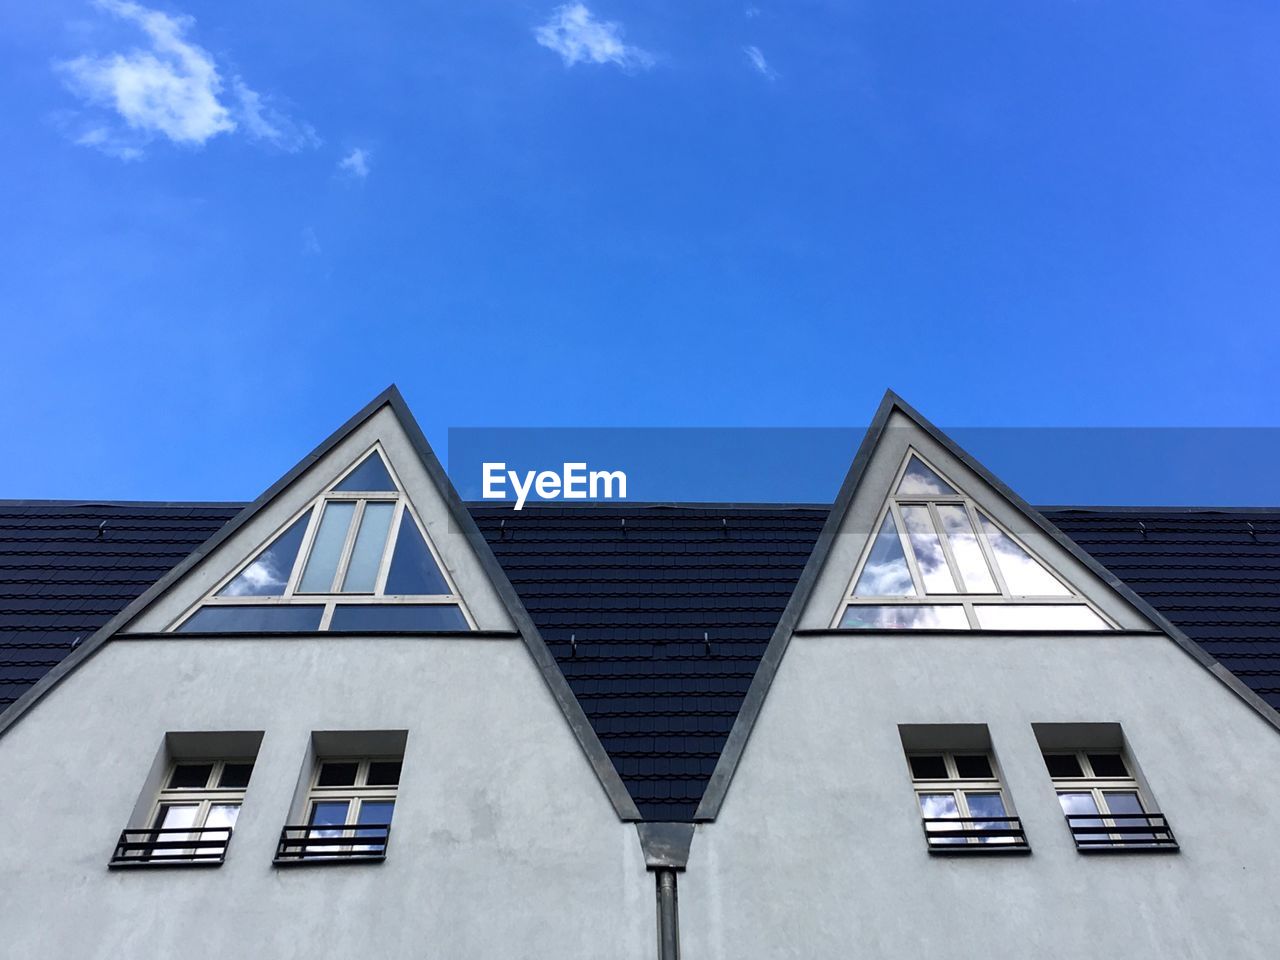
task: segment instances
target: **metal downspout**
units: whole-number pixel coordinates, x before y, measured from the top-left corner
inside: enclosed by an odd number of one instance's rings
[[[677,873],[686,869],[695,826],[692,822],[645,822],[636,823],[647,869],[655,875],[658,948],[658,960],[679,960],[680,950]]]
[[[656,871],[657,896],[658,900],[658,916],[659,960],[679,960],[679,938],[676,871],[669,869],[661,869]]]

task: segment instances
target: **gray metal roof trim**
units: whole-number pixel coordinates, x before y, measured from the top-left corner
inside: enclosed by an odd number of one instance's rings
[[[384,406],[390,406],[420,457],[422,464],[445,498],[453,521],[464,534],[511,617],[617,814],[622,820],[642,820],[641,815],[531,618],[444,470],[398,388],[392,384],[357,412],[224,526],[88,638],[0,714],[0,737],[6,732],[40,700],[133,620],[138,614],[252,518],[315,463]]]
[[[716,818],[772,683],[802,613],[835,541],[839,529],[853,499],[867,464],[889,421],[896,398],[890,391],[885,396],[862,440],[812,551],[762,657],[717,763],[694,815],[694,821],[710,821]]]
[[[423,461],[424,466],[446,498],[454,522],[469,542],[516,625],[543,678],[577,739],[617,815],[624,821],[639,821],[643,818],[536,625],[458,493],[398,390],[392,385],[389,400]]]

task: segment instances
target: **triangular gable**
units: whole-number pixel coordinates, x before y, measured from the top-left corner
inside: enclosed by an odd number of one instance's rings
[[[422,544],[467,613],[469,630],[447,629],[449,636],[483,638],[520,636],[621,820],[640,820],[641,816],[539,633],[396,388],[390,386],[219,531],[84,642],[0,716],[0,734],[22,719],[30,708],[116,635],[164,636],[192,611],[261,560],[252,578],[281,578],[299,521],[305,518],[314,536],[317,519],[306,512],[329,492],[353,495],[390,493],[390,489],[337,490],[346,480],[365,488],[390,484],[407,498],[400,517],[408,510],[423,536]],[[396,577],[409,580],[431,574],[412,539],[407,566],[397,569]],[[365,457],[376,451],[383,460],[370,462]],[[296,558],[289,575],[297,577]],[[393,583],[389,569],[380,575]],[[348,541],[360,532],[348,529]],[[386,628],[366,631],[382,635]]]
[[[765,652],[694,818],[700,821],[715,820],[791,638],[797,631],[830,632],[835,614],[852,592],[855,568],[876,549],[872,541],[882,530],[884,502],[912,445],[936,465],[946,465],[954,479],[979,497],[994,519],[1066,577],[1119,629],[1137,634],[1157,632],[1167,636],[1228,687],[1268,723],[1280,730],[1280,714],[1195,644],[1187,636],[893,392],[887,391],[850,467],[827,520]]]

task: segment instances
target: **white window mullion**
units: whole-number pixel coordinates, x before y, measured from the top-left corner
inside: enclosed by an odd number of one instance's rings
[[[367,500],[362,499],[357,501],[356,505],[339,558],[339,560],[331,588],[331,593],[340,594],[354,548],[355,542],[362,524]]]
[[[962,572],[956,560],[934,501],[924,504],[928,512],[936,536],[943,551],[945,561],[949,567],[958,592],[962,594],[970,592],[964,581]]]
[[[890,501],[890,508],[909,571],[912,577],[914,587],[916,591],[916,598],[911,598],[918,601],[926,599],[928,595],[925,589],[923,578],[918,567],[912,547],[899,506],[896,501]],[[878,528],[873,534],[873,541],[878,532]]]

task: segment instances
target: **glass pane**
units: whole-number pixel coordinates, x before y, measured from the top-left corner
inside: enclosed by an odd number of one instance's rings
[[[988,566],[966,510],[963,506],[955,504],[939,504],[936,508],[956,562],[966,591],[976,593],[1000,593]]]
[[[330,630],[365,631],[465,631],[470,629],[458,606],[450,604],[413,604],[386,603],[382,604],[337,604],[330,625]]]
[[[1062,778],[1083,777],[1083,772],[1078,759],[1074,754],[1056,754],[1052,755],[1045,755],[1045,763],[1052,778]]]
[[[318,828],[306,831],[309,839],[344,838],[344,832],[341,828],[346,823],[349,801],[320,801],[313,803],[309,822],[311,826]],[[308,849],[305,855],[311,857],[336,855],[345,852],[345,844],[330,844],[316,845]]]
[[[314,542],[298,588],[301,592],[322,593],[330,592],[341,554],[355,509],[355,502],[331,501],[326,504]]]
[[[398,491],[386,467],[377,451],[374,451],[354,470],[332,489],[337,491],[352,492],[389,492]]]
[[[219,592],[217,596],[281,596],[288,581],[304,536],[310,515],[309,510],[281,534],[238,575]]]
[[[979,520],[1011,595],[1016,596],[1067,596],[1071,593],[1065,586],[1048,572],[1045,567],[983,514],[979,512]]]
[[[958,777],[965,780],[988,779],[994,779],[994,775],[987,755],[980,754],[978,755],[956,755],[955,760]]]
[[[1103,796],[1110,813],[1117,815],[1142,815],[1144,811],[1137,793],[1132,791],[1104,791]]]
[[[848,605],[840,623],[841,628],[874,629],[939,629],[968,630],[969,626],[963,607],[956,605],[918,605],[912,604],[890,605],[858,605]]]
[[[915,590],[892,513],[886,515],[867,560],[854,588],[854,597],[916,596]]]
[[[156,822],[156,827],[162,829],[186,828],[194,825],[199,806],[198,804],[166,804],[161,807]]]
[[[269,605],[245,605],[207,606],[200,609],[178,628],[177,632],[241,633],[276,632],[309,632],[318,630],[323,610],[322,606],[282,603]]]
[[[237,788],[242,789],[247,787],[253,768],[253,763],[225,763],[218,785],[221,788]]]
[[[199,808],[199,804],[166,804],[160,808],[156,821],[156,827],[160,829],[177,829],[194,827]],[[153,837],[156,843],[184,842],[194,839],[192,833],[162,833]],[[178,848],[158,849],[151,853],[151,857],[187,857],[191,855],[191,848]]]
[[[942,818],[955,819],[959,817],[959,812],[955,797],[952,793],[941,793],[937,794],[918,794],[923,819]],[[950,825],[943,823],[925,823],[926,830],[932,832],[956,828],[963,825]],[[949,843],[966,843],[965,837],[942,837],[932,840],[934,844]]]
[[[913,778],[918,779],[931,779],[944,780],[949,778],[944,758],[940,755],[918,755],[909,757],[909,761]]]
[[[928,508],[919,504],[900,507],[904,524],[913,549],[926,592],[931,593],[956,593],[957,588],[943,552],[940,540],[935,530]]]
[[[399,595],[422,596],[449,594],[450,590],[408,508],[403,513],[387,580],[384,589],[384,595]]]
[[[1105,826],[1102,819],[1091,816],[1099,812],[1093,794],[1089,792],[1059,792],[1058,796],[1062,811],[1069,817],[1080,816],[1084,819],[1072,819],[1068,821],[1073,830]],[[1100,832],[1093,832],[1079,835],[1076,840],[1087,843],[1108,840],[1108,834]]]
[[[397,785],[401,776],[402,761],[375,761],[370,763],[367,784],[373,786]]]
[[[1098,813],[1097,805],[1091,792],[1059,792],[1058,796],[1064,815],[1085,815]]]
[[[966,792],[965,796],[971,817],[980,821],[970,825],[973,829],[994,830],[1008,829],[1011,825],[1006,819],[1007,814],[1001,795],[997,793],[982,793]],[[978,843],[1005,843],[1016,842],[1014,837],[979,837]]]
[[[318,801],[313,803],[309,825],[334,827],[341,826],[346,823],[349,801]],[[318,830],[311,833],[315,836],[337,836],[340,832],[336,830]]]
[[[1129,774],[1122,758],[1119,754],[1105,753],[1089,753],[1087,756],[1095,777],[1100,778],[1127,778]]]
[[[230,828],[234,827],[240,808],[240,804],[236,803],[212,804],[204,825],[207,832],[201,835],[201,839],[208,841],[216,841],[218,846],[203,846],[196,848],[198,853],[207,854],[217,854],[222,850],[230,836]]]
[[[213,763],[180,763],[175,766],[168,785],[169,788],[195,788],[202,789],[206,788],[213,769]]]
[[[1087,606],[1074,604],[1037,605],[1008,603],[1004,604],[979,604],[974,606],[981,629],[1024,630],[1028,631],[1099,630],[1109,629],[1108,625]]]
[[[917,458],[912,455],[897,491],[898,495],[913,496],[956,495],[956,491],[934,471]]]
[[[326,762],[322,764],[317,784],[323,787],[351,786],[355,784],[359,764],[355,761],[348,762]]]
[[[375,587],[380,564],[395,507],[395,503],[383,502],[371,502],[366,505],[342,587],[343,592],[357,592],[372,593]]]
[[[365,800],[361,804],[358,816],[358,823],[386,827],[390,825],[395,801],[385,800]],[[385,852],[387,834],[385,829],[357,830],[355,836],[362,837],[376,838],[378,842],[358,845],[353,848],[358,851],[381,853]]]
[[[1103,791],[1104,802],[1111,814],[1112,823],[1118,830],[1115,836],[1119,842],[1148,843],[1156,839],[1154,833],[1136,829],[1147,825],[1142,805],[1137,793],[1130,791]]]

